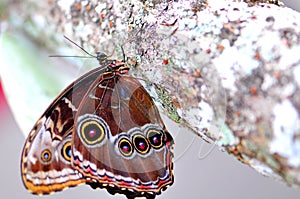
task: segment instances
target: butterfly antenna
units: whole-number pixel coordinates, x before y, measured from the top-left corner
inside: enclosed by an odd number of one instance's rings
[[[67,55],[49,55],[49,57],[69,57],[82,58],[92,58],[89,56],[81,56]]]
[[[122,54],[122,62],[125,62],[125,54],[124,49],[122,45],[120,45],[121,50]],[[115,48],[116,48],[116,47],[115,46]]]
[[[92,57],[97,58],[96,56],[91,54],[88,52],[82,47],[76,43],[66,36],[64,34],[64,38],[66,39],[73,44],[79,48],[84,52]]]

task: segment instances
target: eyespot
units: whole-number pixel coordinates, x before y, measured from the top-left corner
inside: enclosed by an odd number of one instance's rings
[[[63,145],[63,146],[61,150],[61,154],[64,159],[69,162],[71,161],[72,152],[71,147],[71,142],[69,141],[67,142]]]
[[[148,139],[150,143],[153,148],[158,149],[162,147],[163,145],[163,138],[164,136],[162,132],[154,129],[150,129],[147,133],[147,139]]]
[[[149,152],[150,148],[148,140],[141,134],[137,134],[133,136],[133,143],[136,150],[141,154],[145,154]]]
[[[84,114],[86,115],[81,116],[78,118],[77,127],[77,132],[83,144],[88,147],[98,147],[104,144],[107,136],[108,136],[108,133],[110,130],[106,122],[101,118],[96,115],[88,114]]]
[[[49,163],[52,159],[52,154],[50,150],[48,149],[44,149],[41,153],[41,159],[43,163]]]
[[[104,139],[105,133],[104,127],[96,121],[90,120],[92,121],[87,121],[84,123],[82,125],[80,130],[81,136],[88,145],[93,145],[100,142]]]
[[[120,153],[126,157],[128,157],[132,155],[133,153],[133,149],[132,145],[129,140],[125,138],[121,138],[119,142],[118,146]]]

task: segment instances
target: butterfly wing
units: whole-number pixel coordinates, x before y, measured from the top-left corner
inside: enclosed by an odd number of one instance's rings
[[[71,141],[74,124],[74,117],[77,111],[77,107],[88,89],[95,79],[102,73],[102,69],[98,68],[89,72],[74,82],[57,97],[34,126],[29,135],[24,146],[22,154],[21,167],[22,179],[25,186],[29,191],[35,194],[48,194],[57,191],[59,191],[71,186],[75,186],[86,182],[81,173],[74,169],[71,164],[72,153],[71,146]]]
[[[74,166],[87,177],[91,178],[95,183],[90,183],[92,187],[104,187],[111,193],[122,193],[129,197],[144,196],[153,198],[163,190],[173,183],[172,163],[173,153],[172,154],[173,141],[172,137],[166,129],[161,119],[158,111],[151,97],[143,87],[138,80],[131,77],[118,75],[116,72],[109,72],[101,75],[88,92],[80,105],[75,119],[76,123],[72,141],[72,148],[74,156]]]

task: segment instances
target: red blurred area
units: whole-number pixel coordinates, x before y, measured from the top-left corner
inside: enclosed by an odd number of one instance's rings
[[[5,115],[5,114],[7,111],[8,105],[4,94],[2,84],[0,79],[0,117],[6,116]]]

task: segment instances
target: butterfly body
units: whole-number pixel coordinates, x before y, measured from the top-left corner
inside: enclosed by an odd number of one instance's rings
[[[34,194],[47,194],[84,183],[88,184],[93,188],[106,188],[108,192],[112,194],[119,193],[124,194],[129,198],[144,196],[148,198],[153,198],[173,183],[173,172],[172,154],[173,140],[162,121],[153,100],[137,79],[126,75],[129,69],[123,62],[115,61],[106,61],[105,67],[100,67],[89,72],[74,82],[57,97],[34,126],[27,139],[23,151],[21,165],[22,177],[25,187]]]

